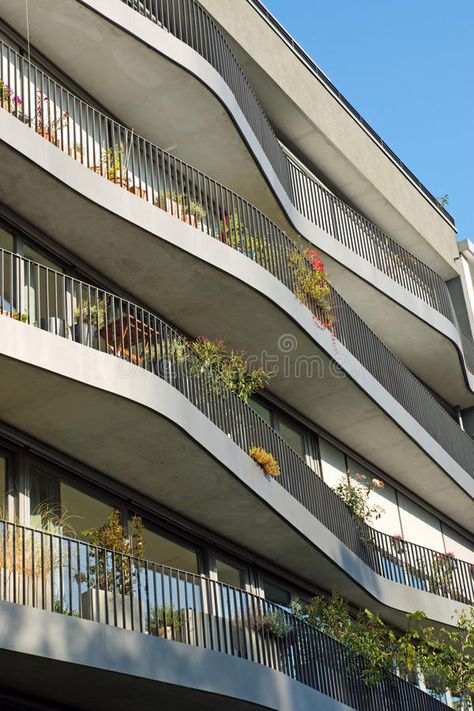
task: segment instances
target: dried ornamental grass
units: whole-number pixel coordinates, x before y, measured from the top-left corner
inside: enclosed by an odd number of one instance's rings
[[[276,477],[280,475],[280,468],[279,464],[272,454],[267,452],[262,447],[251,447],[249,450],[249,455],[256,463],[260,465],[266,474],[273,477]]]

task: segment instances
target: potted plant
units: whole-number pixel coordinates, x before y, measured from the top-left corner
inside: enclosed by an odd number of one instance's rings
[[[251,447],[249,450],[249,455],[263,470],[268,477],[276,477],[280,475],[280,467],[278,461],[274,458],[272,454],[259,447]]]
[[[124,157],[125,151],[122,143],[103,150],[100,165],[90,168],[97,174],[107,177],[108,180],[124,188],[129,189],[128,174],[128,166]]]
[[[130,520],[135,532],[130,537],[126,532],[121,522],[121,512],[115,508],[111,513],[107,521],[99,527],[82,531],[81,536],[89,545],[87,553],[88,557],[88,574],[78,573],[78,581],[88,587],[82,594],[82,612],[84,618],[97,621],[107,620],[107,612],[110,619],[114,619],[116,612],[116,623],[118,627],[140,630],[144,628],[144,622],[142,618],[136,593],[136,587],[139,583],[139,572],[133,563],[132,558],[142,558],[144,553],[143,524],[140,516],[135,516]]]
[[[59,137],[58,132],[60,133],[65,126],[67,126],[69,119],[69,113],[60,111],[56,106],[52,107],[49,101],[49,97],[43,97],[41,92],[37,91],[36,116],[31,120],[32,124],[36,118],[37,131],[44,138],[55,145],[59,145]]]
[[[15,311],[11,312],[11,317],[15,320],[20,321],[23,323],[28,323],[28,315],[26,312],[22,312],[21,315],[18,311]]]
[[[168,640],[182,641],[183,637],[184,623],[184,618],[186,611],[176,609],[172,604],[154,609],[147,618],[147,623],[146,628],[151,635],[158,636]]]
[[[74,329],[75,341],[88,346],[92,346],[97,335],[97,331],[102,329],[105,325],[106,305],[105,298],[95,303],[85,300],[80,304],[74,308]]]
[[[397,555],[402,555],[405,551],[405,541],[404,537],[400,534],[396,534],[391,537],[391,542],[392,548]]]
[[[289,641],[294,629],[293,625],[289,622],[289,617],[284,610],[275,609],[262,615],[255,620],[255,627],[256,629],[265,633],[277,640],[284,640]]]
[[[2,80],[0,80],[0,104],[2,108],[12,113],[17,113],[20,111],[23,104],[21,98],[15,95],[13,90]]]
[[[331,289],[326,270],[317,250],[307,249],[302,253],[295,249],[288,256],[289,267],[292,272],[294,281],[294,292],[298,299],[304,303],[309,302],[317,307],[323,314],[327,314],[331,308],[330,299]]]
[[[141,182],[136,182],[135,184],[135,179],[133,179],[129,184],[128,188],[131,193],[136,195],[142,199],[147,199],[147,189],[141,187]]]
[[[173,216],[195,227],[205,218],[206,212],[203,206],[198,202],[190,199],[186,193],[180,193],[167,191],[166,193],[161,193],[159,197],[155,201],[155,205]]]
[[[254,261],[260,264],[264,263],[263,255],[265,248],[265,240],[261,237],[253,236],[247,227],[241,224],[238,214],[235,212],[229,215],[226,213],[223,220],[220,224],[220,240],[234,249],[243,253]]]

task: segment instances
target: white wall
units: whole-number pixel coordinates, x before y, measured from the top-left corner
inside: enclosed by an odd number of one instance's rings
[[[319,438],[321,462],[322,466],[322,473],[324,482],[334,489],[340,482],[342,478],[346,476],[346,466],[345,455],[338,449],[321,438]]]

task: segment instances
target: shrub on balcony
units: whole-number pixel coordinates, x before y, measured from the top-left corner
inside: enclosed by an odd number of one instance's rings
[[[388,678],[395,682],[392,672],[397,668],[401,676],[417,670],[428,680],[431,690],[440,695],[448,688],[460,696],[463,710],[468,711],[470,698],[474,696],[474,607],[460,615],[455,629],[436,628],[426,625],[426,615],[420,611],[407,614],[407,629],[403,632],[395,631],[378,616],[366,609],[351,615],[347,602],[335,590],[330,598],[317,596],[309,603],[296,603],[293,607],[294,614],[345,645],[355,655],[360,655],[365,661],[362,668],[349,655],[347,661],[347,673],[359,673],[367,686],[372,686]]]
[[[208,373],[214,378],[210,384],[214,391],[221,395],[228,391],[234,392],[246,403],[252,394],[261,389],[265,388],[269,381],[270,373],[261,368],[252,367],[244,351],[235,351],[222,340],[212,340],[200,338],[189,343],[188,368],[192,374]]]
[[[295,249],[290,253],[288,258],[289,266],[293,274],[295,293],[298,299],[304,303],[309,300],[315,304],[324,314],[328,314],[331,309],[330,300],[331,289],[326,270],[317,250],[307,249],[302,253]]]
[[[96,173],[105,175],[110,181],[120,185],[128,190],[128,166],[123,143],[113,146],[102,152],[101,161],[101,165],[93,168]]]
[[[13,90],[4,81],[0,81],[0,104],[3,108],[12,113],[14,113],[19,110],[23,103],[20,97],[16,96]]]
[[[96,328],[102,329],[105,324],[106,318],[106,303],[105,299],[97,301],[91,301],[84,299],[80,305],[75,307],[73,314],[75,324],[81,324],[81,316],[84,327],[90,324]]]
[[[195,225],[203,220],[206,216],[206,211],[203,205],[197,201],[190,199],[188,195],[184,192],[180,193],[167,191],[166,193],[162,192],[159,197],[155,200],[154,205],[182,220]]]
[[[254,628],[278,639],[288,639],[294,630],[294,626],[290,623],[288,614],[283,610],[274,610],[256,618],[254,624]]]
[[[70,117],[68,112],[62,112],[49,101],[49,97],[45,96],[39,91],[37,91],[36,100],[36,113],[29,123],[34,125],[36,121],[37,131],[47,140],[55,144],[59,143],[57,135],[68,123]]]
[[[273,477],[279,476],[281,472],[279,464],[272,454],[260,447],[251,447],[249,450],[249,456],[262,468],[266,475]]]
[[[135,531],[130,537],[122,525],[120,510],[114,509],[105,523],[96,528],[86,529],[81,532],[82,538],[91,546],[88,551],[89,557],[89,578],[86,582],[91,586],[96,586],[102,590],[115,590],[121,594],[128,595],[132,592],[133,585],[138,575],[138,571],[132,566],[129,556],[140,558],[144,556],[143,522],[139,516],[135,516],[130,520]],[[107,549],[107,551],[99,551],[95,548]],[[84,582],[83,575],[80,580]],[[112,551],[111,555],[106,552]],[[111,557],[113,555],[113,566]]]
[[[242,223],[237,212],[228,215],[226,214],[220,224],[220,235],[221,241],[236,250],[245,254],[258,263],[263,265],[264,261],[263,259],[265,248],[265,239],[261,237],[253,235],[249,229]]]
[[[384,509],[377,505],[369,506],[369,498],[372,491],[376,488],[383,489],[384,485],[382,481],[375,479],[368,480],[364,475],[355,475],[358,482],[348,481],[347,477],[342,477],[334,491],[342,499],[357,522],[369,524],[374,520],[378,520],[384,512]]]
[[[186,610],[178,610],[172,605],[167,605],[152,610],[146,620],[146,626],[152,635],[170,639],[174,638],[179,640],[180,633],[184,626],[183,616],[186,615]]]

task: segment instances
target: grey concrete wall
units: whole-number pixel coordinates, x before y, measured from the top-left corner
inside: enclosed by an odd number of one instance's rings
[[[45,232],[57,234],[74,254],[101,267],[105,274],[165,314],[171,304],[177,321],[191,332],[235,340],[235,333],[239,333],[238,347],[247,348],[248,352],[268,351],[270,342],[276,344],[282,334],[295,332],[298,348],[290,355],[294,363],[299,357],[320,354],[340,364],[349,378],[339,380],[337,398],[329,362],[326,371],[331,380],[280,377],[272,379],[272,388],[279,396],[400,481],[469,530],[472,526],[472,518],[463,491],[472,496],[474,481],[365,369],[341,344],[335,345],[331,334],[316,323],[311,313],[272,275],[242,255],[101,178],[71,159],[5,113],[0,116],[0,134],[17,153],[2,153],[3,167],[0,182],[5,199],[37,223],[42,220]],[[18,177],[18,155],[24,155],[30,167],[24,172],[28,182],[21,188]],[[443,470],[462,491],[452,487]],[[246,295],[249,299],[249,312],[243,306]],[[213,268],[202,273],[202,264]],[[22,189],[28,194],[28,200],[23,200]],[[257,304],[255,294],[265,299]],[[277,309],[267,310],[270,302]]]
[[[426,261],[434,266],[436,259],[429,250],[438,252],[438,267],[447,278],[456,268],[454,262],[456,255],[455,230],[369,135],[365,129],[353,118],[323,82],[313,75],[246,0],[203,0],[202,4],[224,28],[247,56],[245,67],[254,82],[258,95],[271,114],[272,119],[283,133],[288,135],[299,150],[323,170],[363,211],[403,244],[413,250],[420,258],[424,251]]]
[[[112,4],[93,0],[84,0],[84,5],[68,0],[62,4],[60,13],[55,13],[55,20],[61,28],[61,42],[55,42],[50,51],[59,54],[53,59],[70,63],[65,68],[84,77],[94,76],[94,88],[114,110],[149,137],[160,135],[165,145],[172,145],[175,152],[193,156],[200,167],[208,165],[211,172],[219,169],[219,164],[233,168],[229,180],[247,185],[250,191],[249,199],[258,194],[258,205],[270,216],[275,218],[270,191],[257,178],[254,163],[238,140],[226,112],[224,121],[219,101],[224,104],[281,203],[294,229],[329,255],[327,261],[332,281],[370,326],[408,367],[452,404],[466,407],[473,404],[473,376],[465,369],[459,335],[455,327],[445,318],[304,218],[297,212],[284,191],[230,91],[221,78],[202,58],[181,42],[120,2]],[[42,0],[34,6],[35,42],[48,43],[51,34],[49,4],[52,0]],[[127,73],[117,75],[118,86],[113,84],[114,70],[110,68],[106,84],[107,67],[103,67],[103,75],[90,67],[104,66],[104,50],[110,62],[126,61]],[[200,114],[200,131],[207,136],[213,124],[212,147],[205,138],[190,142],[189,134],[195,130],[194,111]],[[22,11],[7,4],[4,9],[10,21],[21,23]],[[83,29],[78,55],[70,54],[70,43],[75,42],[77,22]],[[417,328],[419,348],[413,348],[412,332]],[[188,112],[184,97],[192,97],[193,112]],[[150,85],[150,76],[160,76],[160,86]],[[203,83],[212,91],[206,103]],[[158,134],[165,124],[170,124],[165,134]],[[159,105],[159,97],[167,97],[164,106]],[[147,97],[146,102],[140,100],[137,90]],[[159,123],[153,119],[157,112],[162,118]],[[170,93],[169,87],[178,87],[178,92]],[[176,105],[176,116],[171,109]],[[440,335],[450,340],[445,343]],[[94,11],[95,16],[86,7]]]
[[[262,665],[224,654],[88,621],[70,618],[41,610],[0,602],[0,682],[5,689],[20,687],[25,694],[32,693],[39,700],[72,704],[75,709],[128,711],[133,708],[142,711],[159,708],[165,711],[209,711],[217,708],[227,711],[268,709],[278,711],[349,711],[349,707]]]
[[[0,412],[2,419],[147,496],[192,519],[268,560],[274,560],[314,586],[336,587],[356,604],[377,609],[397,624],[403,625],[405,613],[422,608],[431,620],[450,625],[463,604],[389,581],[377,575],[276,481],[266,479],[251,458],[173,387],[151,373],[130,364],[124,371],[121,360],[7,318],[0,318],[0,376],[4,384]],[[255,526],[242,526],[247,521],[255,522]]]

